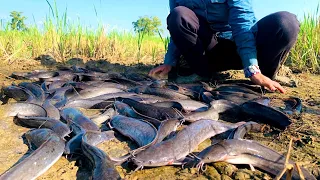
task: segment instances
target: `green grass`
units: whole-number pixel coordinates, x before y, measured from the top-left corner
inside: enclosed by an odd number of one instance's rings
[[[291,66],[297,69],[307,71],[314,73],[320,73],[320,21],[318,7],[316,13],[312,14],[305,14],[304,18],[300,22],[300,31],[297,42],[290,52],[287,62],[287,65]]]
[[[51,10],[50,14],[46,19],[42,28],[35,26],[28,27],[28,30],[24,31],[11,30],[9,24],[0,21],[0,59],[7,61],[11,61],[17,59],[26,59],[35,58],[41,55],[48,54],[52,56],[59,61],[65,61],[72,58],[93,59],[106,59],[110,61],[125,64],[133,64],[139,63],[151,64],[163,62],[163,56],[165,52],[165,48],[163,40],[157,36],[149,36],[145,34],[137,34],[130,32],[105,29],[99,22],[98,28],[94,29],[82,26],[79,22],[69,22],[67,19],[67,8],[64,13],[60,14],[56,8],[55,2],[52,7],[47,0]]]
[[[11,30],[9,24],[0,20],[0,59],[5,62],[9,62],[18,59],[26,59],[35,58],[41,55],[48,54],[52,56],[59,61],[65,61],[72,58],[93,59],[106,59],[113,63],[117,63],[129,65],[138,63],[151,64],[159,63],[163,62],[163,58],[169,41],[169,37],[164,37],[159,34],[152,36],[137,34],[130,32],[111,30],[107,29],[100,24],[95,30],[81,25],[79,20],[75,22],[69,22],[67,19],[67,8],[63,14],[58,14],[55,3],[53,7],[50,5],[51,9],[50,14],[46,19],[42,28],[35,26],[29,27],[27,31],[19,31]],[[294,68],[315,73],[320,73],[320,20],[317,12],[312,15],[305,15],[301,21],[301,28],[297,42],[290,52],[286,64]]]

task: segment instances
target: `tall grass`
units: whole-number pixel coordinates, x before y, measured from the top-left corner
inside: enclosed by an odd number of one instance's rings
[[[65,61],[72,58],[93,59],[106,59],[113,63],[118,63],[130,65],[138,63],[153,64],[162,62],[165,53],[168,47],[169,38],[162,36],[160,32],[155,36],[150,36],[144,33],[143,34],[106,29],[101,22],[96,29],[94,29],[81,25],[80,20],[76,21],[67,21],[67,8],[63,14],[59,14],[55,2],[52,7],[48,2],[50,8],[50,13],[46,19],[43,26],[39,27],[35,24],[31,26],[25,31],[20,31],[12,30],[7,22],[0,21],[0,60],[7,62],[17,59],[26,59],[35,58],[41,55],[47,54],[52,56],[58,61]],[[301,21],[300,31],[297,42],[290,52],[286,64],[298,69],[305,70],[315,73],[320,73],[320,22],[318,11],[311,15],[307,13]]]
[[[7,61],[18,59],[26,59],[35,58],[41,55],[47,54],[52,56],[58,61],[65,61],[72,58],[95,59],[106,59],[114,63],[131,64],[135,64],[139,62],[147,64],[160,63],[163,59],[165,51],[161,38],[157,36],[149,36],[145,34],[106,29],[100,22],[95,30],[94,29],[81,25],[79,20],[76,22],[67,20],[67,8],[63,14],[59,14],[55,3],[52,5],[47,1],[50,7],[50,14],[47,16],[42,28],[35,25],[30,26],[27,31],[19,31],[10,29],[9,23],[0,22],[0,59]]]
[[[300,31],[297,42],[290,52],[287,62],[288,65],[298,69],[308,71],[314,73],[320,73],[320,27],[319,8],[319,4],[316,11],[314,14],[305,14],[303,20],[300,21]]]

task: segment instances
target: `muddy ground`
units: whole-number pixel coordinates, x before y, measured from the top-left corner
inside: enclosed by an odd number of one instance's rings
[[[259,133],[250,133],[245,138],[255,140],[283,154],[287,152],[290,137],[294,139],[293,147],[291,155],[291,159],[299,163],[319,178],[320,170],[320,76],[306,73],[294,73],[289,75],[298,82],[298,87],[285,87],[287,94],[270,93],[265,95],[272,98],[275,105],[279,107],[283,106],[280,100],[290,96],[298,97],[303,100],[303,111],[301,116],[292,116],[293,123],[290,128],[283,132],[268,130],[270,131]],[[225,163],[216,163],[208,165],[207,171],[198,175],[196,169],[183,169],[179,167],[168,166],[164,167],[146,169],[135,172],[131,172],[127,165],[116,167],[122,178],[135,180],[138,179],[234,179],[270,179],[270,176],[257,170],[253,173],[247,165],[236,166]],[[29,149],[22,138],[24,133],[30,129],[21,127],[13,123],[12,118],[5,118],[0,114],[0,172],[1,174],[25,156]],[[61,157],[60,160],[38,179],[88,179],[90,172],[80,163],[73,161],[68,161],[65,157]],[[32,60],[15,61],[10,64],[0,64],[0,86],[7,86],[13,83],[17,83],[22,82],[8,77],[13,72],[31,71],[37,69],[55,69],[55,66],[47,66],[38,61]],[[135,145],[129,141],[123,141],[124,137],[119,137],[119,139],[104,143],[98,146],[111,156],[119,156],[127,153]],[[123,65],[117,65],[106,63],[102,61],[86,61],[72,61],[67,64],[87,65],[104,69],[110,69],[123,72],[129,69],[135,69],[141,72],[147,72],[152,66],[127,67]],[[238,72],[230,72],[232,78],[243,78],[242,74]],[[198,147],[197,152],[209,145],[211,141],[206,141]],[[96,112],[85,112],[90,114]]]

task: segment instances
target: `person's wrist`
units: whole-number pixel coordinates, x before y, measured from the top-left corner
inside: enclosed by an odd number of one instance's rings
[[[246,78],[250,78],[251,80],[251,77],[257,74],[261,74],[261,72],[258,65],[251,65],[245,68],[244,69],[244,73]]]

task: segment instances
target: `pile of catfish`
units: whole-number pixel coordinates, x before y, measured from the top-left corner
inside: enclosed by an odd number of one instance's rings
[[[244,139],[245,134],[249,131],[258,132],[265,126],[283,131],[292,123],[288,114],[301,112],[301,102],[299,98],[293,98],[289,99],[291,106],[282,111],[269,105],[271,100],[263,95],[260,87],[243,83],[236,83],[222,84],[213,88],[204,83],[186,84],[176,84],[166,81],[160,81],[138,73],[118,73],[97,71],[73,66],[74,67],[64,67],[54,71],[36,71],[25,73],[14,73],[10,76],[17,79],[28,79],[24,82],[3,88],[2,102],[6,103],[5,108],[6,115],[14,118],[15,123],[21,126],[31,128],[25,135],[27,141],[35,150],[26,158],[9,169],[1,175],[0,179],[35,179],[48,170],[63,154],[68,158],[81,158],[84,163],[89,165],[91,179],[122,179],[114,166],[130,162],[133,170],[137,171],[145,167],[156,167],[170,165],[181,165],[185,167],[197,167],[199,171],[203,170],[204,164],[214,162],[223,161],[233,164],[249,164],[274,176],[278,175],[285,167],[285,156],[255,141]],[[135,143],[138,148],[130,150],[129,154],[119,157],[111,157],[95,145],[115,139],[117,134],[127,138]],[[295,167],[291,179],[300,179],[302,173],[306,179],[316,179],[306,169]],[[193,153],[200,143],[211,137],[212,145],[197,154]],[[97,109],[101,113],[91,117],[84,115],[81,109]],[[241,119],[235,122],[225,121],[222,117],[229,119]],[[100,129],[101,125],[108,126],[109,130]],[[5,102],[11,98],[15,100]],[[290,165],[295,163],[289,160]]]

